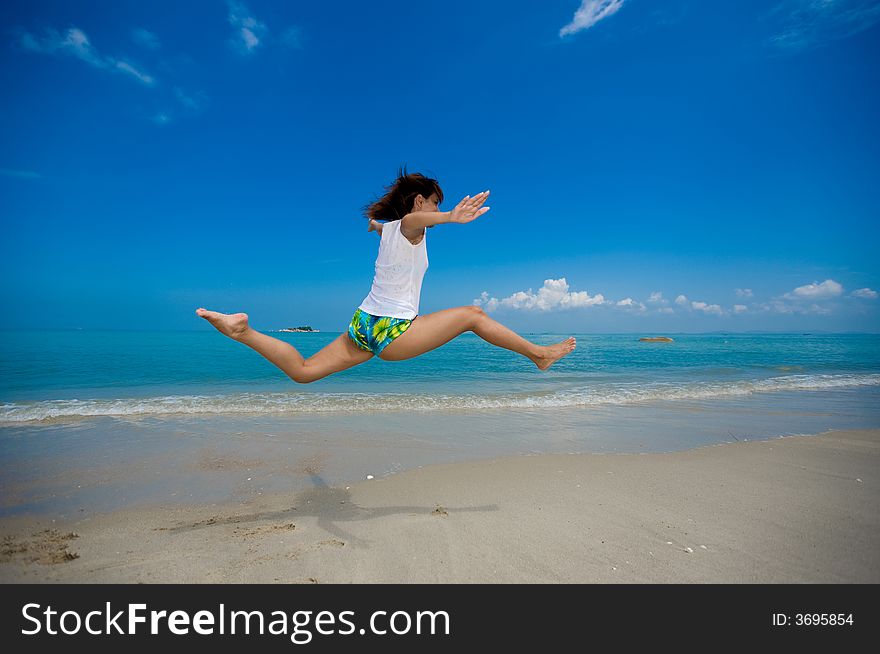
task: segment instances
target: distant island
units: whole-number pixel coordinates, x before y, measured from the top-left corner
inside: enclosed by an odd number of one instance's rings
[[[314,329],[310,326],[299,326],[297,327],[287,328],[283,328],[277,331],[282,332],[318,332],[320,330]]]
[[[643,337],[638,339],[639,341],[648,342],[673,342],[673,339],[669,337]]]

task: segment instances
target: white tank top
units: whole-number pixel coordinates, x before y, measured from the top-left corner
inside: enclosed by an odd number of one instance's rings
[[[378,255],[375,264],[375,274],[371,290],[359,307],[363,311],[372,315],[411,319],[418,316],[421,285],[428,266],[426,243],[427,229],[417,245],[413,245],[400,231],[401,219],[384,223]]]

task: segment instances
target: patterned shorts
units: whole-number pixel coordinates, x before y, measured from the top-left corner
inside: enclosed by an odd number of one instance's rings
[[[378,355],[396,338],[407,330],[411,324],[413,319],[406,319],[383,316],[376,316],[365,312],[358,308],[353,317],[349,327],[348,334],[358,347]]]

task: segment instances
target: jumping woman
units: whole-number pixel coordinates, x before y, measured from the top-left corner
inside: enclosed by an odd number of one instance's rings
[[[386,361],[397,361],[413,358],[438,347],[470,330],[487,342],[526,356],[542,371],[577,347],[574,336],[548,347],[531,343],[491,318],[478,306],[463,306],[418,316],[421,285],[427,268],[426,229],[436,225],[469,223],[490,210],[483,206],[490,191],[466,197],[450,211],[439,211],[444,197],[437,181],[417,173],[407,174],[404,168],[382,198],[366,207],[365,212],[369,221],[368,231],[376,231],[381,238],[371,291],[355,312],[348,330],[307,360],[290,344],[250,328],[246,313],[225,314],[200,308],[195,312],[223,334],[254,349],[298,383],[308,383],[365,362],[375,355]]]

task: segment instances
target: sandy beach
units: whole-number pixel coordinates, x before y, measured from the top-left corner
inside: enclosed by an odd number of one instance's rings
[[[432,466],[341,487],[318,486],[305,492],[268,494],[244,503],[129,508],[74,521],[22,516],[3,518],[0,578],[3,582],[368,583],[708,583],[859,583],[880,581],[880,430],[855,430],[708,446],[675,453],[530,455]]]

